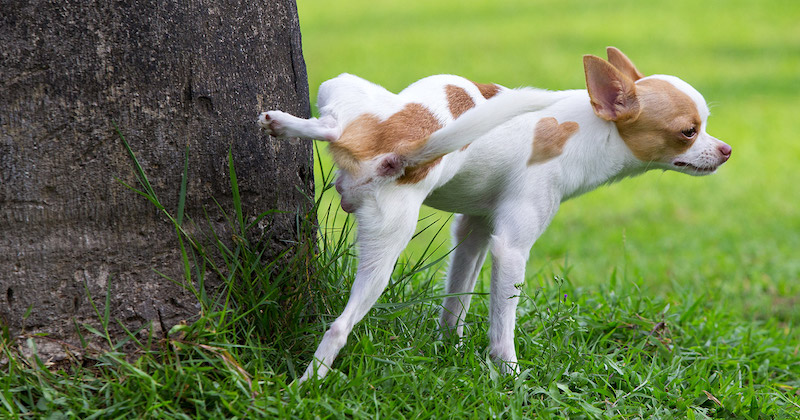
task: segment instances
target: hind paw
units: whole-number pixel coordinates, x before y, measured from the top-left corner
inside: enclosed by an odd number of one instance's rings
[[[257,121],[260,127],[266,130],[271,136],[283,138],[296,137],[304,139],[315,139],[327,141],[333,141],[337,140],[340,134],[340,130],[335,119],[331,117],[324,117],[319,120],[315,118],[306,119],[296,117],[290,114],[276,110],[264,112],[259,115]]]
[[[296,118],[281,111],[268,111],[260,114],[257,119],[257,122],[260,127],[266,130],[269,135],[276,137],[287,137],[287,128],[284,122],[290,118]]]

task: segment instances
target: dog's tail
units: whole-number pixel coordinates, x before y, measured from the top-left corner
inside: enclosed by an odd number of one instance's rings
[[[431,134],[427,142],[417,151],[406,157],[408,167],[433,161],[447,154],[460,149],[470,144],[496,127],[517,116],[530,112],[541,110],[568,96],[571,91],[551,91],[531,88],[507,89],[485,102],[469,110],[444,127]]]

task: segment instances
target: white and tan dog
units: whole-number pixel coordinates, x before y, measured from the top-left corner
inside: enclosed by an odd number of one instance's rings
[[[336,184],[344,211],[356,213],[360,261],[349,300],[342,314],[330,325],[301,380],[325,376],[356,322],[362,319],[388,284],[394,263],[413,236],[421,204],[458,214],[452,228],[454,248],[447,277],[446,293],[440,318],[442,333],[462,335],[464,318],[475,282],[488,250],[493,254],[489,324],[490,354],[506,372],[518,371],[514,342],[515,312],[519,296],[515,285],[523,282],[530,249],[549,224],[561,202],[605,184],[652,169],[673,170],[694,175],[707,175],[729,159],[732,147],[705,132],[709,110],[701,94],[677,77],[660,75],[644,77],[624,54],[615,48],[607,48],[608,61],[587,54],[583,60],[588,89],[556,92],[533,89],[509,89],[496,85],[478,84],[457,76],[441,75],[421,79],[398,94],[346,73],[321,84],[318,100],[321,119],[301,119],[279,111],[262,112],[257,122],[274,136],[326,140],[340,170]]]

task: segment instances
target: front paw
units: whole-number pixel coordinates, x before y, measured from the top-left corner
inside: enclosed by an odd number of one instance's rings
[[[497,349],[490,351],[491,358],[503,374],[519,374],[520,370],[517,358],[512,346],[510,349],[501,350]]]
[[[509,362],[511,361],[497,360],[493,360],[499,368],[501,373],[505,375],[520,375],[520,369],[519,365],[517,361]]]

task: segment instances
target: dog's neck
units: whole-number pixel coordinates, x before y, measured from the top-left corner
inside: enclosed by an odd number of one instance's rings
[[[579,124],[579,131],[566,143],[563,154],[556,159],[558,167],[558,182],[563,201],[592,190],[603,184],[615,182],[624,178],[641,174],[647,169],[632,153],[621,138],[614,123],[603,120],[594,113],[586,90],[576,90],[571,96],[553,105],[546,111],[547,115],[556,117],[559,122],[574,121]]]

